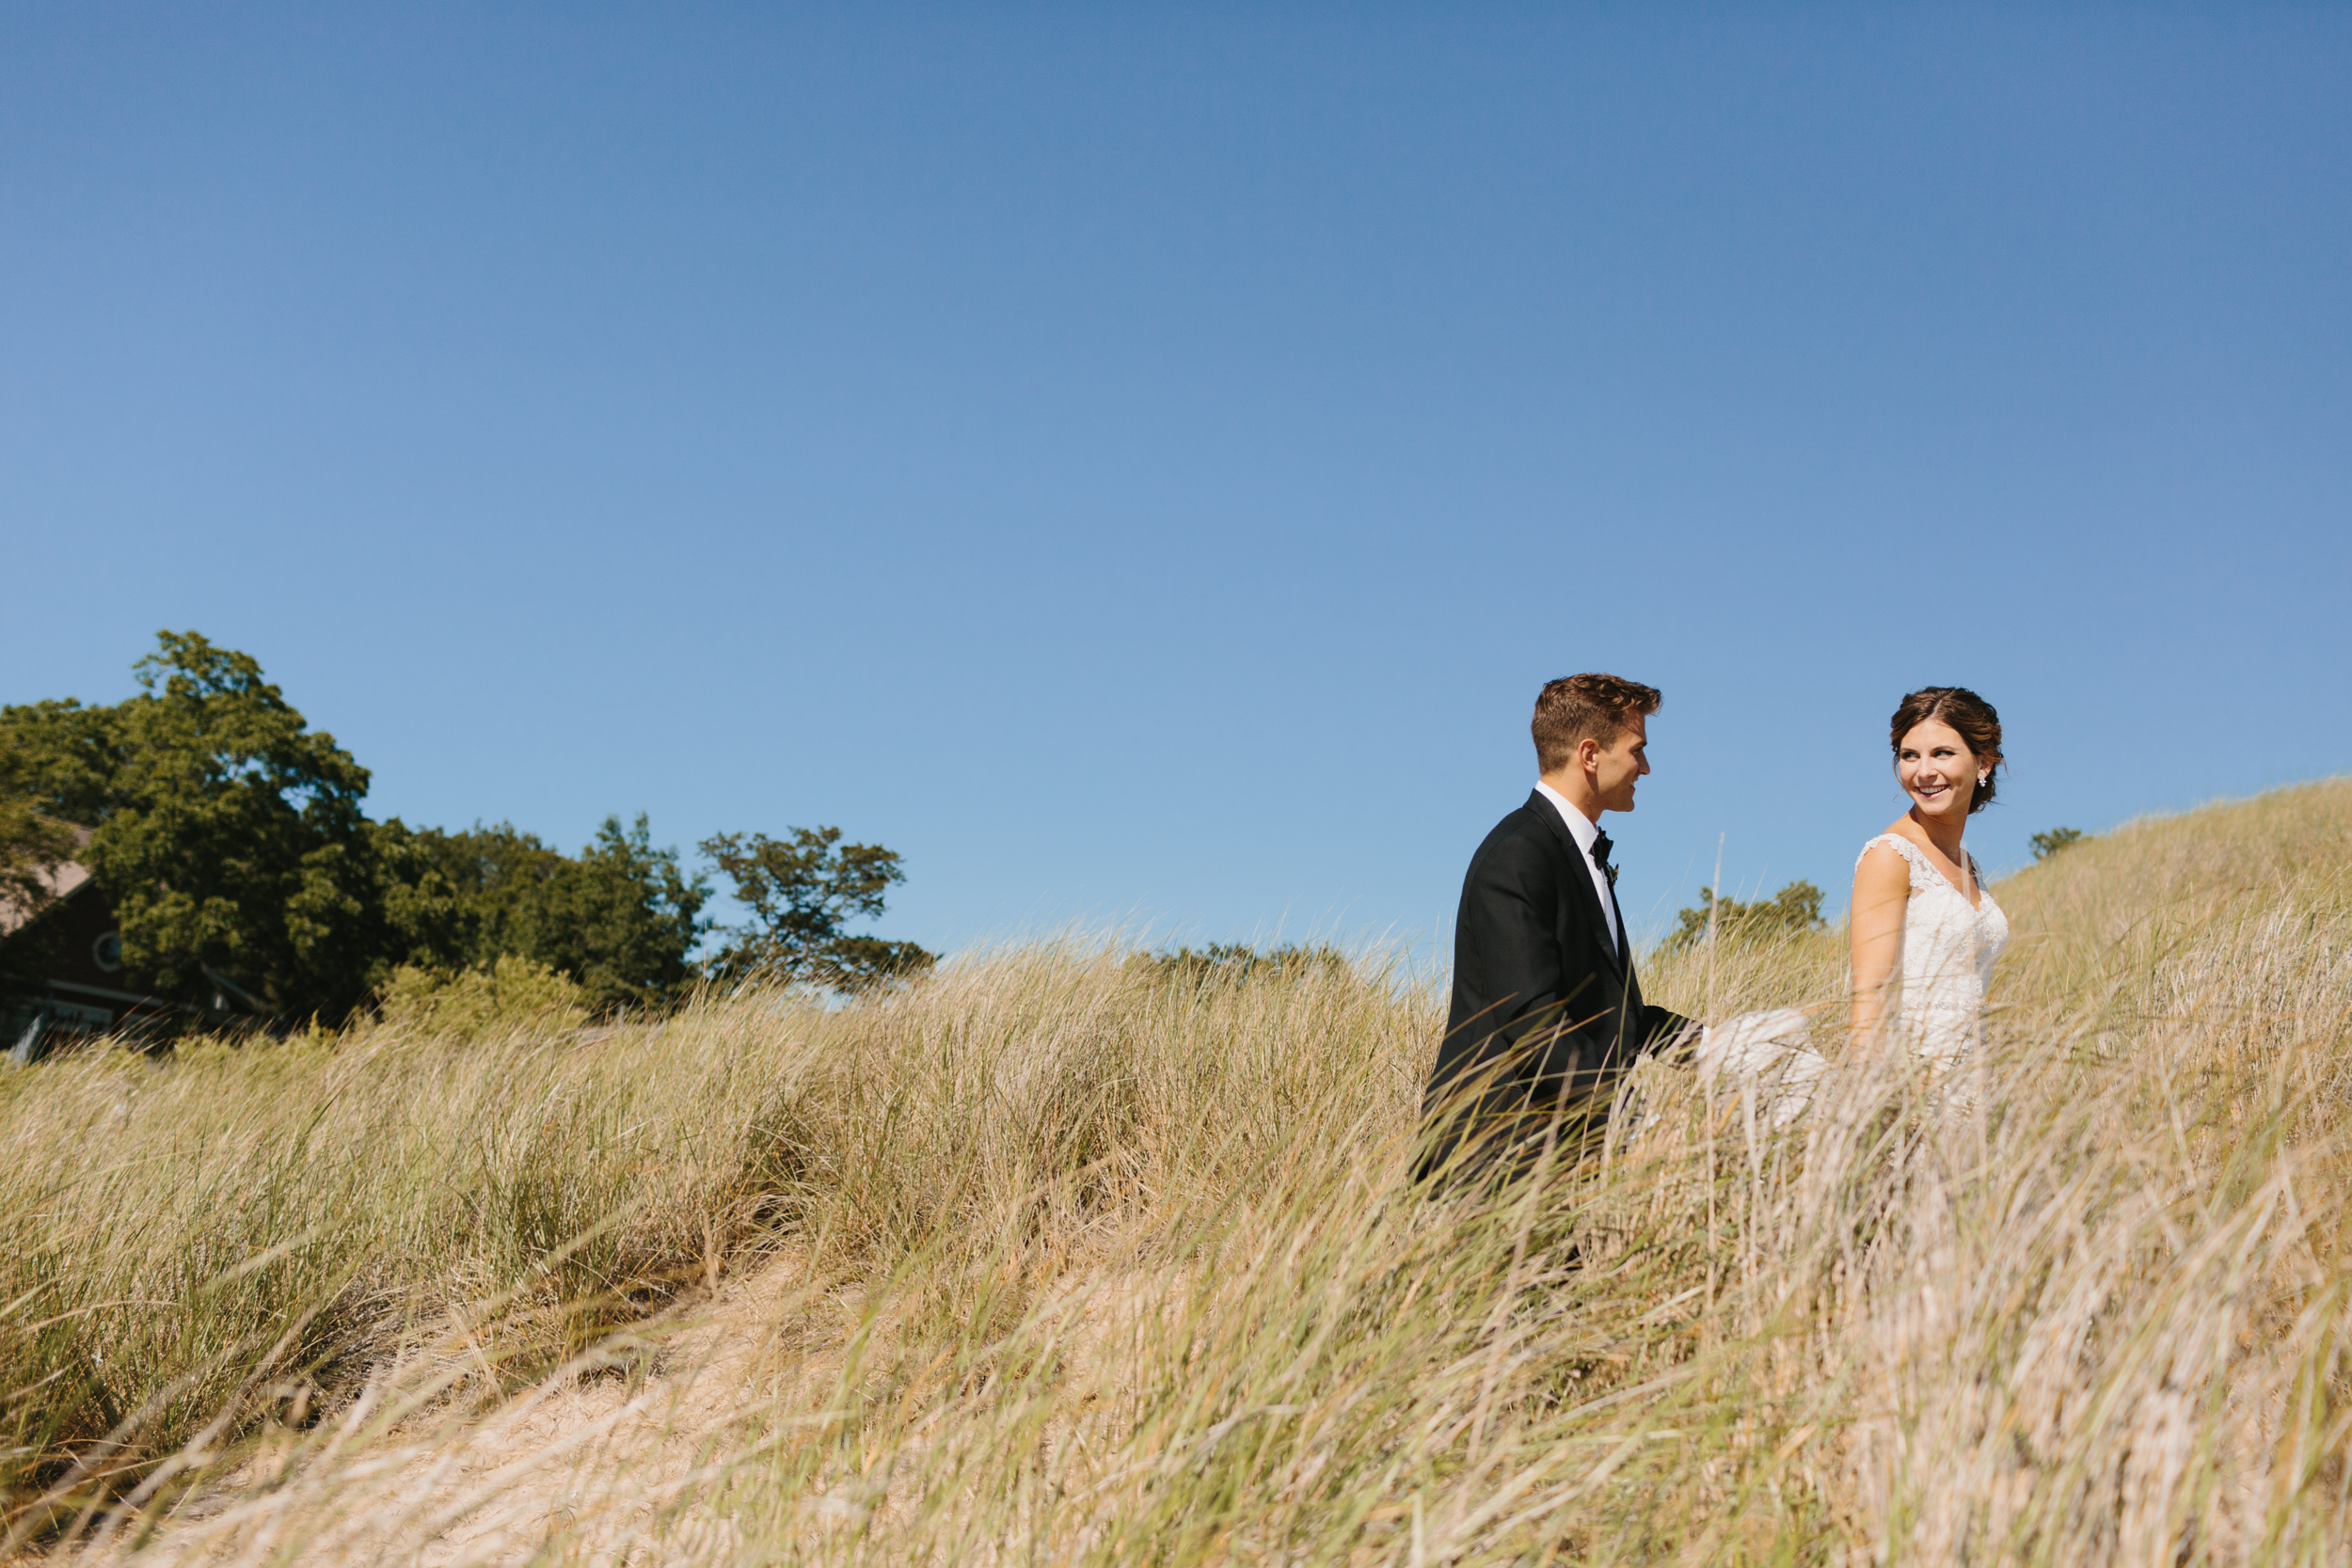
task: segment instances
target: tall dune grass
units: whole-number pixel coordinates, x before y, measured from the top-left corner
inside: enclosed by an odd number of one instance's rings
[[[1973,1107],[1842,1040],[1838,936],[1653,958],[1645,988],[1687,1013],[1806,1006],[1834,1063],[1807,1117],[1780,1132],[1738,1091],[1655,1063],[1636,1070],[1603,1154],[1489,1200],[1429,1201],[1401,1180],[1440,1010],[1434,989],[1376,961],[1238,977],[1171,975],[1100,943],[1033,944],[961,963],[891,997],[832,1012],[770,995],[712,999],[659,1026],[457,1040],[375,1031],[158,1063],[102,1053],[15,1075],[4,1095],[7,1497],[21,1549],[195,1561],[1486,1562],[1569,1561],[2280,1562],[2352,1558],[2344,1082],[2352,1043],[2352,786],[2331,783],[2128,828],[2071,848],[1995,889],[2016,927]]]

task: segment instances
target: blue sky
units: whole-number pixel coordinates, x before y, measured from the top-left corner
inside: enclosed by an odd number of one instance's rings
[[[1968,683],[2000,705],[2014,771],[1970,839],[1989,866],[2026,862],[2027,837],[2352,769],[2352,10],[2324,6],[213,6],[0,5],[0,530],[11,591],[0,626],[0,700],[119,697],[157,627],[192,628],[256,655],[294,703],[374,770],[373,811],[447,826],[505,818],[576,847],[605,814],[650,811],[658,841],[824,822],[904,851],[912,874],[882,930],[948,948],[1072,922],[1139,921],[1189,939],[1439,932],[1470,849],[1532,783],[1526,713],[1544,678],[1599,667],[1665,689],[1639,812],[1615,819],[1629,915],[1654,932],[1711,872],[1750,892],[1809,877],[1842,906],[1856,847],[1897,813],[1883,725],[1912,686]]]

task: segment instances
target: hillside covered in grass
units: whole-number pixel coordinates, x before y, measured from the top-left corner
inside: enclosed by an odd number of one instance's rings
[[[1841,932],[1656,954],[1644,972],[1653,998],[1694,1015],[1804,1006],[1834,1065],[1806,1117],[1778,1133],[1736,1094],[1655,1064],[1637,1070],[1605,1157],[1490,1207],[1426,1201],[1400,1180],[1443,998],[1378,960],[1193,974],[1078,941],[1004,949],[837,1011],[771,992],[708,998],[662,1023],[583,1031],[564,1022],[452,1038],[408,1024],[156,1060],[96,1051],[0,1081],[7,1246],[0,1254],[0,1472],[16,1551],[196,1561],[1523,1562],[2339,1562],[2351,1551],[2352,1307],[2344,1076],[2352,1058],[2352,785],[2339,781],[2132,826],[2071,847],[1994,889],[2018,933],[1998,974],[1983,1097],[1964,1115],[1932,1106],[1908,1065],[1846,1048]]]

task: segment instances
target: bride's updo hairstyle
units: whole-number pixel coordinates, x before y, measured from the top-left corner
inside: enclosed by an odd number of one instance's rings
[[[1593,738],[1609,748],[1636,715],[1645,717],[1658,711],[1662,700],[1660,689],[1605,673],[1588,673],[1552,680],[1544,685],[1536,701],[1531,727],[1541,773],[1551,773],[1569,765],[1581,739]]]
[[[2001,725],[1994,706],[1968,689],[1956,687],[1928,687],[1906,695],[1891,720],[1891,748],[1899,757],[1904,737],[1918,724],[1931,721],[1942,721],[1959,734],[1984,768],[1984,782],[1976,785],[1968,809],[1972,815],[1993,802],[2002,760]]]

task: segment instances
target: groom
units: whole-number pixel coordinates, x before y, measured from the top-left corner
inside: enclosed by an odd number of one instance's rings
[[[1417,1173],[1425,1178],[1512,1176],[1534,1168],[1550,1130],[1560,1162],[1572,1164],[1607,1115],[1614,1080],[1641,1051],[1674,1038],[1690,1021],[1643,1003],[1614,885],[1611,841],[1598,824],[1604,812],[1631,812],[1638,780],[1648,772],[1645,721],[1661,704],[1658,689],[1607,674],[1585,673],[1549,682],[1537,697],[1532,728],[1541,776],[1528,801],[1493,828],[1471,859],[1458,911],[1452,1003],[1447,1029],[1424,1099],[1424,1144]]]

